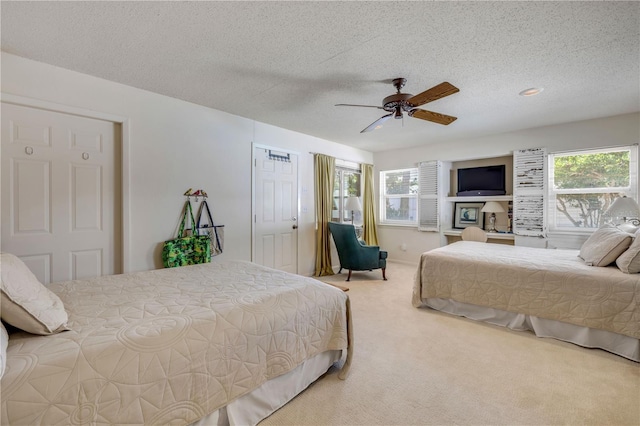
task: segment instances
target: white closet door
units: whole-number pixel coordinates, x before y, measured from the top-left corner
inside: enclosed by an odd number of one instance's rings
[[[296,154],[255,147],[254,151],[255,179],[254,183],[255,189],[254,246],[255,250],[253,261],[262,265],[292,273],[297,273],[298,235],[298,158]]]
[[[55,112],[2,103],[2,170],[1,174],[2,186],[2,251],[14,253],[22,259],[43,283],[99,276],[121,272],[121,207],[118,133],[114,123]]]

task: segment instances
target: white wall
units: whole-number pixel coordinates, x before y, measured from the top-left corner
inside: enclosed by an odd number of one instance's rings
[[[635,113],[531,129],[471,139],[460,140],[437,145],[430,145],[409,149],[374,153],[374,162],[376,171],[416,167],[418,162],[432,160],[459,161],[498,156],[511,155],[513,150],[542,147],[546,147],[549,153],[572,150],[638,144],[640,140],[640,113]],[[413,263],[417,263],[421,253],[440,246],[439,233],[418,232],[415,228],[380,226],[379,231],[380,245],[388,251],[390,259]],[[379,188],[379,173],[376,173],[376,188]],[[401,250],[402,243],[406,244],[406,251]]]
[[[15,95],[124,117],[129,120],[129,203],[130,231],[127,237],[130,242],[129,271],[137,271],[162,267],[160,256],[163,241],[173,237],[184,200],[183,193],[188,187],[207,191],[215,222],[225,225],[225,251],[220,258],[251,260],[251,218],[252,142],[300,152],[301,206],[308,210],[299,217],[299,273],[309,275],[313,272],[315,251],[314,239],[313,158],[309,152],[318,152],[353,161],[371,163],[374,157],[371,153],[269,125],[157,94],[15,56],[2,52],[1,57],[1,89],[3,94]]]

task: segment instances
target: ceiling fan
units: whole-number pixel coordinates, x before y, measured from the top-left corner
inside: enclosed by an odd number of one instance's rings
[[[384,110],[390,113],[379,118],[360,132],[361,133],[367,132],[381,128],[383,123],[390,118],[403,119],[403,112],[407,112],[409,116],[425,120],[444,125],[447,125],[458,119],[455,117],[417,108],[417,107],[453,94],[459,92],[459,89],[448,82],[444,82],[429,89],[417,95],[407,94],[400,91],[404,86],[406,82],[406,78],[396,78],[391,81],[398,93],[383,98],[382,106],[347,104],[337,104],[334,106],[350,106],[375,108]]]

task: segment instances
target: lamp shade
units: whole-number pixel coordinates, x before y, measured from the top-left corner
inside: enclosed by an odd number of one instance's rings
[[[345,204],[345,210],[357,211],[361,211],[362,210],[362,206],[359,197],[353,196],[347,198],[347,200]]]
[[[492,213],[505,212],[505,211],[501,204],[495,201],[487,201],[481,210],[483,212]]]
[[[616,199],[605,213],[604,212],[605,217],[612,219],[621,218],[636,218],[640,217],[640,208],[637,202],[632,198],[624,196]]]

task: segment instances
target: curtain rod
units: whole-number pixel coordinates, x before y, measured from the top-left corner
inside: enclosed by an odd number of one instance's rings
[[[351,162],[354,163],[372,165],[372,166],[374,165],[369,163],[357,161],[340,158],[334,157],[330,155],[322,153],[315,152],[311,152],[310,150],[309,154],[316,155],[314,154],[319,154],[323,155],[330,156],[338,160]]]

